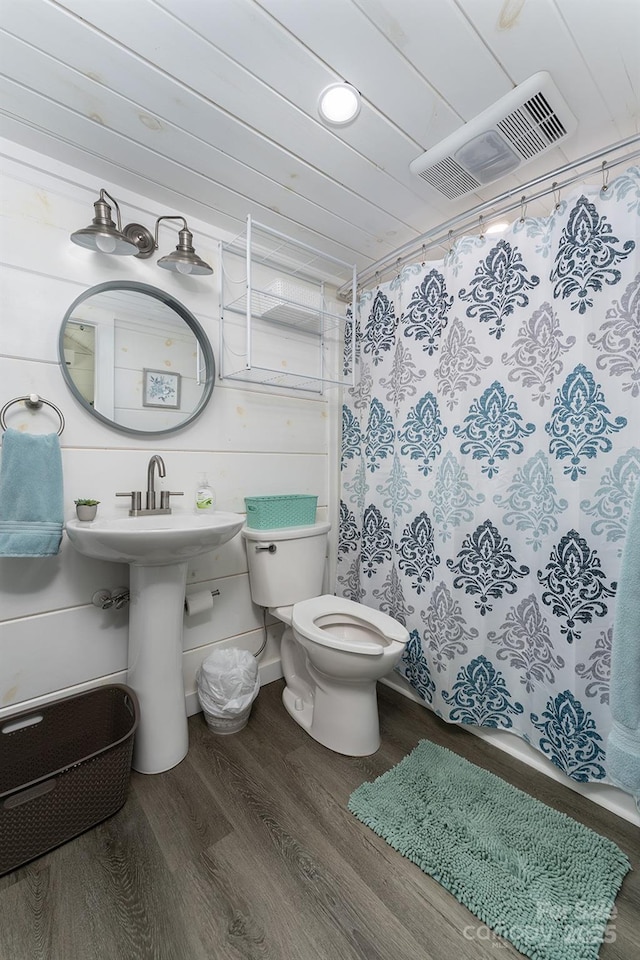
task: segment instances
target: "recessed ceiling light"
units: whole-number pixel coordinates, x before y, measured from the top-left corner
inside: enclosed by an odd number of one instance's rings
[[[346,83],[334,83],[325,88],[319,96],[318,108],[321,119],[328,124],[335,126],[344,126],[354,121],[360,111],[361,102],[359,93],[354,87]]]

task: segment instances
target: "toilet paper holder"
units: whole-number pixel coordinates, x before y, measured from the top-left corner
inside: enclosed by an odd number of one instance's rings
[[[220,596],[220,590],[218,589],[213,589],[215,590],[208,591],[211,595],[213,597]],[[186,599],[185,597],[185,609],[186,607]]]
[[[195,591],[185,596],[184,609],[188,616],[202,614],[213,609],[212,599],[220,595],[220,589]]]

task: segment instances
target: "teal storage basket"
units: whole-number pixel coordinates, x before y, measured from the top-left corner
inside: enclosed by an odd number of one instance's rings
[[[275,496],[245,497],[245,503],[247,519],[247,527],[254,529],[271,529],[300,526],[313,525],[316,519],[317,496],[303,495],[279,495]]]

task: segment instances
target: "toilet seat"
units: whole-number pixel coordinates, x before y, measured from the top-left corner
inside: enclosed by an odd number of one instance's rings
[[[328,595],[324,595],[299,602],[293,605],[292,622],[294,630],[321,646],[369,656],[380,656],[394,641],[404,646],[406,642],[406,629],[397,621],[381,612],[344,598]],[[347,637],[329,631],[330,626],[338,626],[342,623],[354,628]],[[367,636],[362,638],[357,635],[359,629],[367,632]],[[326,620],[326,624],[317,624],[322,619]],[[375,637],[375,633],[380,637],[379,642]],[[335,624],[330,622],[335,616]]]

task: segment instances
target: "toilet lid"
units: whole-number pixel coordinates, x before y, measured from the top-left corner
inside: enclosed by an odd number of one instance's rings
[[[306,637],[323,646],[366,655],[381,655],[391,644],[398,643],[405,646],[409,638],[407,630],[397,621],[383,613],[350,600],[334,596],[326,595],[293,604],[292,627]]]

